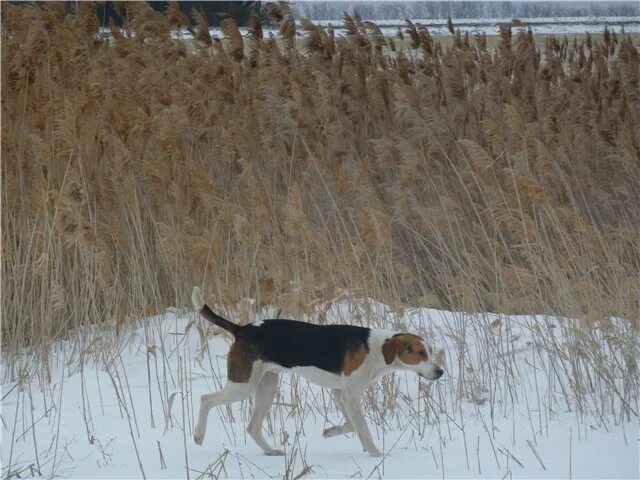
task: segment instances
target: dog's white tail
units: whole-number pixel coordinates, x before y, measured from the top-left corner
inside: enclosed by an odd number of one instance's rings
[[[192,293],[191,300],[192,298],[192,303],[195,309],[199,311],[203,308],[205,304],[199,288],[199,287],[195,286]]]
[[[194,307],[204,318],[221,328],[226,330],[236,336],[242,327],[220,316],[211,310],[205,303],[199,288],[196,286],[193,290],[191,299]]]

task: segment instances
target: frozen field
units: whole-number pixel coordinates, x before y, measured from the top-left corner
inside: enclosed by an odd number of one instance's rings
[[[626,375],[628,347],[614,340],[624,323],[612,321],[603,327],[604,335],[577,330],[575,321],[561,318],[462,314],[425,309],[394,312],[375,302],[348,303],[341,301],[320,307],[329,323],[365,322],[421,332],[443,351],[446,373],[441,381],[428,383],[411,374],[388,376],[372,387],[365,398],[365,409],[374,439],[386,455],[380,459],[365,455],[355,434],[328,439],[322,437],[323,428],[343,422],[327,391],[283,374],[276,403],[265,425],[267,439],[287,452],[284,457],[266,457],[245,432],[250,410],[249,402],[215,409],[210,413],[207,435],[201,448],[191,438],[200,395],[220,388],[225,376],[225,357],[230,341],[189,312],[170,312],[144,320],[118,338],[109,328],[85,330],[52,347],[49,367],[25,355],[9,372],[3,362],[2,384],[2,476],[26,478],[33,475],[86,478],[279,478],[638,478],[639,449],[638,398]],[[270,311],[252,318],[268,318]]]
[[[640,17],[559,17],[557,18],[527,18],[521,19],[525,26],[513,28],[515,32],[531,27],[534,34],[584,34],[588,32],[594,34],[603,33],[605,26],[618,31],[623,27],[627,33],[640,33]],[[483,33],[490,35],[499,33],[499,25],[510,23],[510,19],[485,18],[481,19],[452,19],[453,23],[463,34],[467,32],[470,34]],[[419,23],[426,26],[432,35],[443,36],[449,36],[450,32],[447,26],[447,19],[411,19],[415,23]],[[385,36],[395,36],[399,28],[404,30],[406,24],[404,19],[374,20]],[[326,27],[333,26],[336,35],[346,35],[341,20],[327,21],[314,21],[313,23]],[[223,37],[222,31],[216,27],[209,30],[212,36]],[[272,34],[278,36],[278,30],[270,30],[265,28],[265,36]],[[248,33],[247,28],[240,28],[243,35]],[[298,35],[305,35],[298,27]]]
[[[537,18],[520,18],[525,27],[514,27],[515,31],[531,27],[534,34],[567,34],[602,33],[605,26],[618,30],[623,26],[627,32],[640,32],[640,17],[539,17]],[[511,19],[497,18],[480,18],[478,19],[451,19],[455,27],[460,29],[461,33],[475,34],[483,32],[488,35],[499,33],[499,25],[509,24]],[[447,26],[447,19],[410,19],[415,23],[419,23],[426,26],[432,35],[451,35]],[[404,29],[405,25],[404,19],[374,20],[385,35],[392,36],[396,34],[398,27]],[[336,34],[345,34],[339,21],[318,21],[314,23],[326,26],[330,24],[336,26]]]
[[[640,17],[558,17],[556,18],[528,18],[521,19],[525,26],[513,26],[514,33],[531,27],[533,34],[546,35],[582,35],[586,33],[597,34],[603,33],[605,26],[618,32],[623,28],[628,33],[640,33]],[[460,29],[461,33],[495,35],[499,34],[499,26],[510,23],[510,19],[486,18],[479,19],[453,19],[454,26]],[[447,19],[411,19],[415,23],[419,23],[427,27],[431,35],[442,36],[451,36],[450,32],[447,26]],[[406,24],[404,19],[386,19],[374,21],[385,36],[393,37],[397,35],[398,29],[404,30]],[[330,21],[326,20],[312,21],[317,25],[333,28],[336,36],[343,36],[347,34],[340,19]],[[269,28],[263,25],[263,33],[265,38],[272,36],[279,37],[279,28]],[[222,29],[212,26],[209,30],[212,37],[220,38],[224,37]],[[191,39],[192,35],[184,28],[179,34],[173,33],[175,38]],[[106,38],[110,37],[110,32],[108,28],[100,28],[101,35]],[[306,34],[297,23],[296,35],[303,38]],[[248,27],[239,27],[242,36],[249,36]]]

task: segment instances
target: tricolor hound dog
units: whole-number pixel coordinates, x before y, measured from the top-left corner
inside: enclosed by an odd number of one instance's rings
[[[203,301],[199,288],[195,286],[192,296],[193,305],[204,318],[231,333],[235,338],[227,357],[228,380],[222,391],[202,395],[199,414],[194,437],[196,444],[202,444],[205,435],[208,413],[212,407],[243,400],[255,393],[255,408],[247,428],[249,434],[267,455],[283,455],[282,451],[271,447],[262,435],[262,425],[276,395],[279,371],[287,370],[296,373],[312,382],[332,390],[334,400],[346,419],[344,424],[326,429],[323,436],[330,437],[356,431],[364,449],[373,456],[382,456],[374,443],[362,409],[361,397],[373,380],[396,369],[410,370],[429,380],[435,380],[443,376],[443,369],[432,361],[431,353],[421,337],[414,334],[380,330],[348,325],[317,325],[294,320],[272,319],[241,326],[227,320],[214,313]]]

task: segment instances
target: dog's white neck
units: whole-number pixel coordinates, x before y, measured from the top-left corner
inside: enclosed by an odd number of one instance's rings
[[[371,329],[369,340],[369,355],[371,359],[372,374],[372,378],[378,378],[395,370],[402,368],[400,365],[395,365],[399,362],[397,358],[389,365],[386,364],[383,354],[382,348],[386,340],[390,339],[400,332],[389,330]]]

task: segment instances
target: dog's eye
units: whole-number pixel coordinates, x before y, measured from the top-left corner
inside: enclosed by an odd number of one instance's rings
[[[420,352],[420,355],[425,359],[429,358],[428,357],[427,353],[423,351],[424,352]]]

